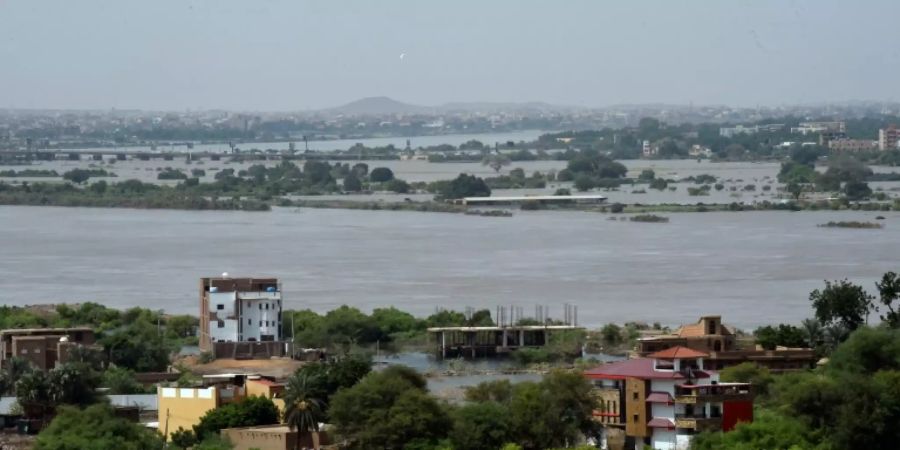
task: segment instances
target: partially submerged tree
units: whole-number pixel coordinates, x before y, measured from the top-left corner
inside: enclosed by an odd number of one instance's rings
[[[872,302],[873,298],[861,286],[851,283],[845,279],[833,282],[825,280],[825,288],[821,290],[817,289],[811,292],[809,298],[815,310],[816,318],[821,322],[827,324],[838,324],[850,331],[855,330],[866,323],[868,315],[874,307]]]

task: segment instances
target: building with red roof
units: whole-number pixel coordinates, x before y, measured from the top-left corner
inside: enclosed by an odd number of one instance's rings
[[[602,440],[605,447],[611,450],[642,449],[647,445],[654,449],[665,450],[688,449],[693,434],[709,430],[730,431],[740,421],[752,421],[753,392],[748,383],[721,383],[717,372],[705,369],[704,363],[707,353],[681,346],[675,346],[652,354],[645,358],[632,359],[605,364],[583,372],[593,384],[599,408],[594,412],[595,419],[603,426]]]
[[[766,349],[753,345],[745,345],[737,339],[734,331],[723,323],[721,316],[702,316],[697,323],[683,325],[672,333],[645,337],[638,340],[637,347],[637,355],[651,358],[655,353],[674,347],[684,347],[705,354],[704,358],[707,368],[717,370],[745,362],[752,362],[776,372],[811,368],[816,361],[814,349],[808,348],[776,348]]]

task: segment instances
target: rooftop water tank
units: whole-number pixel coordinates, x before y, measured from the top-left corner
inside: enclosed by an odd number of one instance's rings
[[[213,293],[217,292],[218,290],[218,288],[216,287],[210,287],[209,291]]]
[[[266,288],[266,292],[276,292],[276,287],[272,286],[270,286]]]

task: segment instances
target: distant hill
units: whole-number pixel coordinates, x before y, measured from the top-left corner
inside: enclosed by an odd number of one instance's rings
[[[369,115],[373,116],[393,114],[435,114],[461,112],[479,112],[484,113],[507,112],[568,112],[586,109],[579,107],[555,105],[543,102],[451,102],[436,106],[424,106],[405,103],[383,96],[365,98],[337,107],[320,111],[330,114],[359,115]]]
[[[432,108],[409,104],[397,101],[387,97],[381,96],[364,98],[338,107],[327,110],[328,112],[345,114],[350,115],[373,115],[396,114],[408,114],[430,112]]]

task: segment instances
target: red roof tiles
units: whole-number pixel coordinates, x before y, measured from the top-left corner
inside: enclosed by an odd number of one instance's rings
[[[672,420],[665,418],[654,418],[648,422],[648,427],[653,428],[664,428],[673,429],[675,428],[675,424]]]
[[[646,397],[646,402],[653,403],[663,403],[670,404],[674,402],[674,400],[671,395],[665,392],[652,392]]]
[[[685,347],[681,346],[676,346],[648,355],[648,358],[659,359],[681,359],[704,358],[709,356],[708,354]]]

